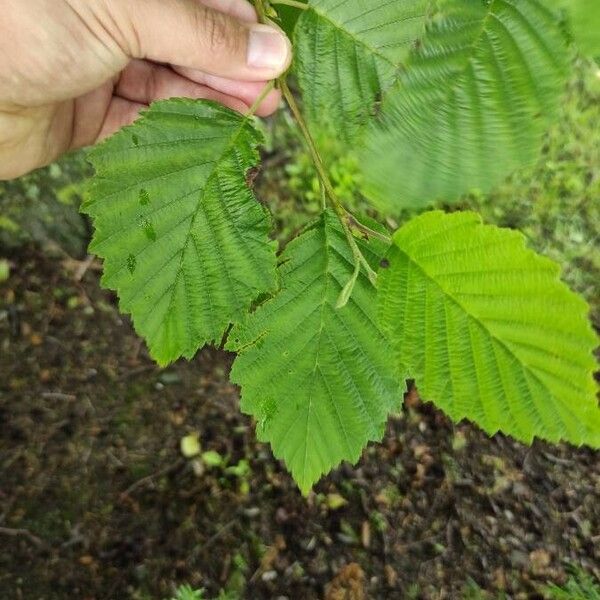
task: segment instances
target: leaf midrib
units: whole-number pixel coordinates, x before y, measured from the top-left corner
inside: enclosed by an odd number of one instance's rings
[[[320,307],[318,339],[315,355],[315,361],[311,375],[311,381],[309,391],[309,402],[307,410],[304,445],[304,454],[302,472],[302,480],[304,484],[307,480],[306,475],[308,456],[309,426],[312,413],[312,397],[317,370],[319,370],[319,357],[324,327],[324,312],[327,301],[329,288],[329,248],[327,238],[327,226],[324,214],[321,220],[322,226],[323,244],[325,257],[323,273],[324,280],[324,288]]]
[[[182,272],[185,253],[190,241],[192,238],[192,230],[205,198],[205,192],[212,180],[216,175],[219,167],[227,155],[235,145],[245,128],[248,122],[246,118],[239,124],[236,132],[231,138],[219,156],[217,160],[214,161],[212,170],[206,179],[204,186],[201,191],[190,221],[190,225],[186,234],[185,241],[180,252],[180,259],[176,274],[172,286],[172,291],[168,306],[163,317],[163,321],[166,319],[172,310],[173,303],[178,282]]]
[[[465,74],[473,58],[481,49],[480,45],[487,30],[487,26],[488,22],[493,15],[495,6],[500,2],[506,2],[506,0],[491,0],[486,9],[486,14],[481,20],[481,24],[477,32],[473,37],[472,41],[464,47],[466,51],[460,69],[457,69],[452,78],[452,83],[448,85],[445,95],[446,100],[454,94],[461,83],[462,78]],[[395,87],[400,88],[407,87],[402,77],[399,77],[394,84]],[[445,60],[448,58],[448,53],[445,53],[441,60]],[[407,66],[411,67],[411,61],[409,57]],[[438,56],[435,60],[440,60]]]
[[[322,20],[330,24],[334,29],[352,40],[355,44],[364,48],[371,54],[377,57],[395,69],[399,68],[402,63],[400,62],[396,63],[390,59],[377,48],[370,45],[355,34],[344,28],[344,24],[338,22],[331,18],[331,16],[314,6],[310,6],[307,12],[312,12]],[[427,15],[419,15],[423,17]]]
[[[425,279],[434,285],[440,292],[483,329],[490,337],[495,342],[513,357],[522,368],[538,383],[543,387],[554,400],[556,404],[558,401],[555,395],[533,370],[530,366],[521,359],[508,344],[491,332],[484,322],[465,307],[462,302],[446,289],[432,276],[426,271],[424,267],[402,248],[399,246],[395,246],[398,250],[407,260],[412,265],[421,273]],[[564,403],[560,403],[561,406],[567,408]]]

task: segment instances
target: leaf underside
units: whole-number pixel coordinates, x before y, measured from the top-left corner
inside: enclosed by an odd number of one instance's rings
[[[295,28],[295,69],[302,92],[306,116],[313,125],[333,127],[346,143],[352,141],[372,111],[381,94],[397,79],[399,68],[407,57],[412,43],[423,33],[428,0],[344,0],[314,0],[302,14]]]
[[[335,216],[328,211],[308,230],[290,244],[282,256],[280,271],[282,289],[278,295],[258,308],[245,324],[234,328],[229,336],[228,348],[240,352],[231,372],[231,380],[242,387],[241,409],[257,419],[257,434],[262,441],[270,442],[275,456],[284,460],[303,493],[307,493],[316,481],[343,460],[356,462],[367,442],[381,439],[388,414],[401,406],[401,391],[392,354],[387,342],[376,325],[376,293],[366,276],[361,273],[349,303],[342,309],[335,308],[340,292],[354,271],[352,254]],[[386,250],[379,242],[361,243],[362,252],[375,264]]]
[[[118,291],[121,311],[131,313],[136,330],[146,339],[152,356],[163,365],[183,356],[190,359],[204,344],[220,341],[229,323],[242,321],[251,304],[261,294],[276,287],[276,260],[274,244],[269,240],[270,216],[256,200],[245,179],[246,172],[258,163],[257,145],[263,140],[251,121],[232,111],[212,102],[174,99],[155,103],[133,126],[126,128],[89,153],[96,173],[84,210],[92,217],[96,230],[90,250],[105,259],[103,285]]]
[[[444,7],[444,16],[431,25],[421,44],[413,52],[405,70],[384,103],[380,121],[369,130],[364,160],[366,177],[365,193],[382,208],[421,206],[436,200],[451,201],[471,190],[488,191],[512,171],[535,160],[538,155],[543,135],[558,106],[568,70],[568,53],[564,34],[555,15],[538,0],[449,0]]]
[[[482,224],[478,215],[468,212],[449,214],[433,211],[414,219],[396,233],[388,258],[391,267],[381,272],[379,284],[379,319],[393,343],[401,369],[408,371],[425,399],[433,402],[456,421],[467,418],[478,423],[489,435],[501,431],[529,444],[535,436],[553,442],[563,440],[600,448],[600,416],[593,374],[596,364],[592,353],[598,341],[590,326],[587,304],[560,282],[558,265],[526,248],[521,233]]]

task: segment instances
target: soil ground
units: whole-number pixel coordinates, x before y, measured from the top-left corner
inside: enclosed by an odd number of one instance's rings
[[[231,356],[217,350],[203,351],[195,360],[160,371],[150,360],[126,318],[119,315],[114,298],[99,288],[97,265],[50,257],[31,248],[12,255],[12,276],[0,288],[0,599],[158,600],[169,596],[176,584],[187,582],[215,595],[224,587],[246,599],[346,599],[461,598],[470,579],[493,597],[504,590],[510,598],[540,598],[546,581],[564,581],[566,564],[573,563],[600,577],[600,460],[589,450],[538,443],[528,449],[499,435],[491,439],[469,424],[453,426],[442,414],[410,392],[401,412],[391,418],[383,444],[368,447],[357,467],[344,465],[320,483],[306,500],[266,447],[256,442],[251,420],[239,413],[237,389],[227,382]],[[183,458],[179,448],[181,437],[197,431],[204,451],[215,450],[227,464],[210,467],[198,460]]]

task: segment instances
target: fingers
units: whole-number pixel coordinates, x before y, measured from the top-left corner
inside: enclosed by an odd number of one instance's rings
[[[109,81],[99,88],[76,99],[73,105],[72,125],[73,125],[70,145],[69,149],[76,149],[86,146],[95,142],[102,127],[113,96],[114,81]]]
[[[132,124],[139,116],[140,111],[148,107],[143,104],[134,102],[118,97],[114,96],[109,104],[104,121],[95,142],[99,142],[120,130],[123,127]]]
[[[199,0],[203,5],[229,15],[238,19],[252,23],[257,21],[257,15],[253,6],[246,0]]]
[[[232,97],[238,98],[248,106],[252,106],[262,92],[268,82],[246,82],[233,80],[212,75],[193,69],[189,69],[178,67],[172,69],[187,79]],[[277,90],[273,90],[265,98],[256,112],[257,116],[265,117],[270,115],[276,111],[281,101],[281,93]]]
[[[131,25],[130,50],[134,57],[200,70],[222,77],[247,81],[266,81],[276,78],[286,70],[291,60],[291,44],[285,35],[275,28],[241,19],[215,9],[210,6],[226,7],[231,13],[251,18],[250,12],[237,0],[202,0],[125,0],[121,6],[126,12]]]
[[[157,100],[175,97],[200,98],[216,101],[232,109],[243,113],[247,111],[249,106],[240,98],[221,92],[210,87],[185,78],[175,72],[169,68],[144,61],[133,60],[123,72],[115,90],[116,95],[134,102],[148,104]]]

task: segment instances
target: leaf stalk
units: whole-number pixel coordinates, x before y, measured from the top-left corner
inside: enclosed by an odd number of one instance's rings
[[[357,220],[349,214],[340,201],[330,180],[325,166],[313,137],[298,105],[287,83],[286,73],[276,80],[283,96],[291,111],[293,116],[297,123],[306,142],[325,195],[329,198],[331,205],[339,220],[352,253],[358,270],[361,265],[365,270],[370,282],[375,286],[377,281],[377,275],[363,255],[352,232],[351,224],[358,224]],[[255,4],[260,22],[268,23],[267,8],[271,4],[266,0],[256,0]],[[357,278],[358,272],[356,271],[348,284],[350,287],[349,292],[345,287],[342,293],[349,298]]]
[[[249,118],[253,117],[260,106],[265,99],[269,94],[275,87],[276,81],[269,81],[265,86],[259,95],[246,114],[246,117]]]
[[[293,7],[302,10],[306,10],[310,7],[306,4],[297,0],[270,0],[270,5],[283,5]]]
[[[358,246],[351,230],[349,218],[350,216],[339,200],[329,178],[324,164],[311,133],[284,76],[278,80],[281,91],[301,131],[306,142],[314,164],[320,181],[330,201],[332,207],[339,219],[356,262],[363,266],[371,283],[376,286],[377,276],[364,257]],[[354,217],[351,216],[353,223],[359,223]]]

